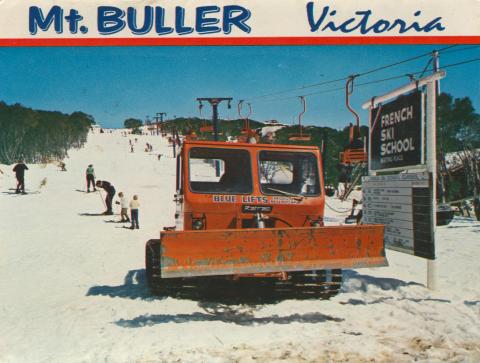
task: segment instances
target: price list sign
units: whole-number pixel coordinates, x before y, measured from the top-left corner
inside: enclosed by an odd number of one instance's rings
[[[382,176],[369,176],[363,178],[363,222],[370,224],[385,224],[385,247],[429,259],[435,259],[434,234],[432,212],[432,199],[431,178],[428,172],[420,173],[406,173]]]

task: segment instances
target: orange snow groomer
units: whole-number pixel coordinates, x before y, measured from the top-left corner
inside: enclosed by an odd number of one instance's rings
[[[205,276],[236,280],[259,277],[284,284],[289,281],[300,282],[309,288],[336,293],[341,286],[341,268],[386,266],[382,225],[324,226],[324,210],[325,200],[321,156],[318,147],[304,146],[234,143],[199,141],[185,141],[177,158],[176,201],[176,225],[160,233],[160,238],[148,241],[146,247],[146,265],[147,279],[151,287],[160,288],[170,281]]]

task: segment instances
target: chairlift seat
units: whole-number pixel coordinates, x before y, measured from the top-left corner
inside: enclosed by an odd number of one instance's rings
[[[340,153],[340,162],[344,164],[356,164],[363,163],[367,162],[368,158],[367,154],[363,148],[359,149],[346,149],[344,152]]]
[[[288,135],[288,139],[291,141],[311,141],[311,135],[309,134],[297,134],[293,133]]]
[[[201,126],[200,128],[200,132],[212,132],[213,130],[213,126]]]

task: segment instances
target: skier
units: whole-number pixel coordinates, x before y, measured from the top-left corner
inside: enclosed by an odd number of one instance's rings
[[[140,205],[138,201],[138,196],[136,195],[134,195],[132,201],[130,202],[131,216],[131,221],[132,223],[130,229],[139,229],[138,214],[139,211],[138,210]]]
[[[22,160],[19,160],[17,164],[13,169],[13,170],[16,174],[17,184],[16,192],[17,194],[21,192],[23,194],[27,194],[25,193],[24,176],[25,170],[28,170],[28,167],[24,164]]]
[[[105,202],[107,209],[103,214],[106,215],[113,215],[112,206],[112,201],[116,191],[113,185],[107,181],[105,181],[97,180],[95,185],[100,188],[104,189],[107,193],[107,195],[105,199]]]
[[[90,192],[90,184],[92,184],[93,190],[94,191],[96,191],[95,184],[95,174],[94,169],[92,164],[90,164],[86,170],[87,189],[87,192]]]
[[[119,204],[121,207],[121,214],[120,212],[121,218],[121,222],[130,222],[130,220],[128,216],[128,203],[127,199],[121,191],[118,195],[120,199],[120,201],[116,201],[116,204]]]

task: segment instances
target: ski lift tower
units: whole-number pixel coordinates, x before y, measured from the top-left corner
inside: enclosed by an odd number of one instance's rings
[[[218,105],[223,101],[227,101],[228,103],[228,108],[231,108],[231,104],[232,98],[230,97],[217,97],[215,98],[197,98],[197,101],[201,104],[202,100],[203,101],[209,102],[212,107],[213,111],[213,114],[212,119],[213,125],[214,141],[218,141]]]
[[[155,117],[156,127],[157,137],[161,132],[162,131],[161,129],[163,126],[163,117],[167,115],[167,113],[163,112],[157,112]]]

